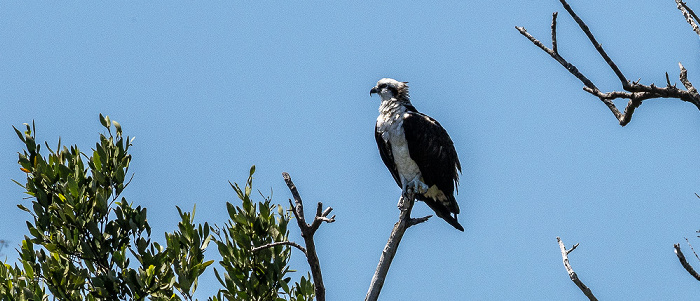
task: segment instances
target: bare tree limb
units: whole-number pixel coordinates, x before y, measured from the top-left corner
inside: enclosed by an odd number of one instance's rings
[[[697,15],[693,12],[693,10],[688,7],[686,3],[680,0],[675,0],[677,7],[682,13],[686,20],[690,25],[692,29],[696,32],[696,34],[700,35],[700,29],[697,24],[700,20]]]
[[[666,73],[666,87],[658,87],[653,84],[649,85],[641,85],[639,81],[631,82],[627,79],[614,62],[607,54],[593,35],[588,27],[573,10],[565,0],[559,0],[563,6],[583,31],[600,55],[619,79],[625,91],[602,92],[572,64],[565,60],[559,53],[557,49],[556,30],[556,21],[557,13],[553,14],[551,29],[552,45],[551,49],[528,33],[525,28],[516,26],[517,30],[534,44],[550,55],[583,83],[585,91],[599,98],[612,112],[622,127],[630,122],[635,109],[641,105],[644,100],[656,98],[677,98],[692,103],[700,110],[700,95],[687,78],[687,70],[679,63],[681,71],[679,77],[686,90],[682,90],[671,84]],[[679,8],[684,14],[691,25],[695,24],[694,30],[698,25],[694,20],[698,20],[696,15],[681,0],[676,0]],[[612,100],[618,98],[625,98],[629,100],[622,114]]]
[[[686,241],[691,250],[698,261],[700,261],[700,258],[687,238],[685,238]]]
[[[624,89],[629,83],[629,82],[616,65],[603,49],[601,44],[597,42],[597,41],[586,24],[582,21],[565,0],[560,0],[563,6],[576,22],[589,39],[601,56],[614,72],[621,82]]]
[[[559,236],[557,239],[561,252],[564,265],[568,273],[570,278],[588,298],[592,301],[597,301],[597,298],[593,294],[589,288],[579,279],[577,275],[573,270],[569,262],[568,255],[570,253],[580,245],[576,244],[570,249],[568,251]]]
[[[415,197],[413,193],[409,191],[406,195],[402,195],[399,201],[398,206],[400,210],[399,221],[395,224],[388,241],[381,255],[377,268],[373,277],[365,299],[367,301],[376,301],[378,298],[390,266],[395,255],[401,240],[406,230],[412,226],[427,221],[431,216],[416,218],[411,218],[410,215],[415,201]]]
[[[700,274],[697,273],[694,269],[687,261],[685,257],[680,248],[680,244],[674,244],[674,251],[683,267],[685,268],[687,272],[697,280],[700,281]]]
[[[307,255],[306,249],[300,245],[294,242],[288,241],[281,241],[283,242],[279,242],[271,243],[253,248],[251,251],[254,252],[264,249],[280,245],[286,245],[295,247],[301,251],[306,255]]]
[[[551,32],[552,40],[552,48],[553,52],[558,54],[558,48],[556,34],[556,27],[557,23],[556,21],[558,14],[558,12],[554,12],[552,16]]]
[[[325,301],[325,288],[323,282],[320,264],[316,251],[313,236],[322,222],[326,222],[330,223],[335,221],[335,216],[329,218],[325,217],[333,210],[330,206],[326,210],[322,211],[322,202],[318,203],[315,217],[311,225],[307,224],[304,216],[303,203],[298,191],[289,174],[283,171],[283,177],[292,194],[294,199],[294,204],[290,199],[289,201],[296,219],[306,246],[305,250],[298,245],[294,247],[300,248],[305,252],[310,268],[313,279],[316,299],[318,301]]]

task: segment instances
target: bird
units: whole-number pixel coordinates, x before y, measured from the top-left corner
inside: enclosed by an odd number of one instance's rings
[[[378,116],[375,128],[375,137],[381,158],[402,191],[402,195],[406,195],[409,190],[413,192],[416,199],[424,202],[441,218],[458,230],[465,231],[457,219],[460,209],[453,192],[459,184],[459,175],[461,171],[461,165],[453,142],[446,130],[433,118],[418,111],[412,104],[410,100],[407,82],[402,82],[389,78],[381,78],[370,91],[370,96],[377,93],[381,99]]]

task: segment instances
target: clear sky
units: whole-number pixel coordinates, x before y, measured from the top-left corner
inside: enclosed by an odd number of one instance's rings
[[[29,202],[11,179],[24,180],[16,162],[21,146],[11,127],[36,120],[38,140],[76,144],[86,151],[93,147],[101,130],[97,114],[102,113],[121,123],[127,135],[135,136],[132,162],[133,182],[124,194],[130,202],[147,207],[155,240],[163,242],[163,232],[174,230],[179,219],[175,204],[188,211],[197,203],[197,221],[221,224],[226,220],[225,201],[238,202],[227,181],[244,183],[250,165],[257,165],[254,187],[283,205],[290,196],[280,173],[289,171],[309,209],[318,201],[333,207],[338,222],[321,226],[315,237],[329,300],[359,300],[364,297],[382,249],[398,215],[396,205],[400,191],[381,161],[372,135],[380,98],[369,96],[369,90],[382,76],[410,82],[413,105],[440,121],[454,140],[464,169],[458,197],[464,234],[438,218],[407,230],[382,291],[382,300],[585,300],[564,269],[556,239],[560,235],[567,245],[582,244],[570,256],[572,267],[601,300],[691,300],[700,295],[700,284],[682,269],[671,246],[681,242],[689,255],[684,236],[699,247],[700,211],[700,161],[700,115],[695,106],[676,100],[648,100],[637,110],[631,123],[623,129],[603,103],[582,90],[581,83],[513,28],[518,24],[549,45],[551,13],[559,10],[559,51],[603,90],[620,90],[619,82],[559,3],[552,1],[465,1],[420,3],[387,1],[234,2],[109,2],[53,3],[5,2],[0,7],[0,237],[16,247],[27,232],[24,221],[31,217],[15,205]],[[700,86],[699,40],[671,1],[613,1],[591,0],[571,3],[628,78],[663,85],[665,71],[677,82],[679,60],[689,71],[689,79]],[[219,287],[211,269],[202,277],[198,297],[204,299]],[[293,251],[293,267],[306,272],[306,264],[300,252]],[[414,215],[430,214],[426,205],[417,204]],[[218,252],[212,245],[206,255],[215,260]],[[301,242],[297,229],[292,226],[292,239]],[[17,256],[5,249],[9,262]]]

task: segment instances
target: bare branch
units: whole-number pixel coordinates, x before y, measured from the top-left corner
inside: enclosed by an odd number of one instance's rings
[[[297,189],[288,173],[283,172],[283,177],[294,198],[294,204],[290,199],[289,201],[301,232],[301,234],[305,241],[306,249],[301,248],[301,246],[294,246],[304,251],[307,258],[313,278],[316,300],[319,301],[325,301],[325,287],[323,282],[320,264],[315,248],[315,243],[313,239],[315,232],[320,226],[321,222],[331,222],[335,221],[335,216],[329,218],[325,217],[333,210],[329,206],[325,211],[321,211],[322,207],[322,202],[318,203],[315,217],[311,225],[307,224],[304,216],[303,203]]]
[[[431,216],[419,218],[411,218],[410,216],[415,200],[414,193],[410,192],[405,195],[402,195],[399,201],[398,206],[400,210],[399,221],[395,224],[388,241],[381,255],[377,268],[373,277],[365,299],[367,301],[376,301],[383,286],[388,270],[395,255],[401,240],[406,230],[412,226],[427,221]]]
[[[681,71],[679,78],[687,90],[681,90],[671,83],[666,73],[666,87],[658,87],[653,84],[649,85],[641,85],[638,80],[630,83],[595,38],[588,27],[575,13],[565,0],[560,0],[563,6],[576,22],[589,39],[598,52],[619,79],[625,91],[602,92],[572,64],[565,60],[558,52],[556,38],[556,21],[557,13],[553,14],[551,29],[552,33],[552,49],[548,48],[530,34],[522,27],[516,26],[516,29],[533,43],[551,56],[584,84],[584,90],[600,99],[612,112],[622,127],[630,122],[635,109],[639,107],[644,100],[656,98],[677,98],[694,104],[700,111],[700,95],[687,78],[687,70],[679,64]],[[622,114],[612,100],[618,98],[625,98],[629,100]],[[680,9],[696,20],[697,16],[680,0],[676,0]]]
[[[686,241],[691,250],[698,261],[700,261],[700,258],[687,238],[685,238]]]
[[[523,35],[529,39],[533,43],[551,56],[565,68],[582,82],[586,86],[593,89],[597,90],[598,88],[573,65],[568,62],[561,56],[553,50],[547,47],[538,40],[528,33],[525,28],[516,26],[515,28]],[[553,37],[557,34],[553,33]],[[553,29],[557,29],[554,26]]]
[[[568,273],[570,278],[581,290],[591,301],[597,301],[597,298],[593,294],[589,288],[579,279],[577,275],[573,270],[569,262],[568,255],[570,253],[580,244],[577,243],[570,249],[568,251],[559,236],[557,239],[561,252],[563,260],[563,263]]]
[[[295,201],[295,205],[291,206],[294,210],[295,217],[299,220],[305,223],[303,207],[303,203],[296,187],[293,183],[289,174],[283,171],[283,177],[291,192]],[[291,205],[291,199],[290,202]]]
[[[332,207],[329,207],[321,213],[320,216],[324,217],[328,216],[333,209]],[[321,204],[320,202],[319,204]]]
[[[335,216],[334,214],[331,218],[323,217],[315,217],[315,222],[318,221],[319,226],[321,222],[325,222],[330,223],[335,222]]]
[[[576,22],[589,39],[599,53],[617,76],[621,82],[624,88],[629,84],[629,82],[616,65],[603,49],[601,44],[597,42],[597,41],[586,24],[578,17],[569,5],[565,0],[560,0],[563,6]]]
[[[307,255],[306,249],[300,245],[294,242],[287,241],[283,241],[281,242],[277,242],[268,244],[253,248],[251,251],[254,252],[264,249],[280,245],[286,245],[295,247],[301,251],[306,255]]]
[[[696,32],[696,34],[700,35],[700,29],[698,26],[697,22],[700,21],[700,20],[696,14],[688,7],[686,3],[681,0],[675,0],[677,7],[682,13],[686,20],[690,25],[692,29]]]
[[[683,267],[685,268],[687,272],[697,280],[700,281],[700,276],[687,261],[685,257],[680,248],[680,244],[674,244],[674,251]]]
[[[558,14],[558,12],[554,12],[552,16],[551,32],[552,42],[552,48],[553,52],[558,54],[558,50],[556,34],[556,28],[557,22],[556,22]]]
[[[407,228],[411,226],[415,225],[428,221],[432,216],[433,215],[429,215],[427,216],[426,216],[418,218],[411,218],[408,222]]]
[[[313,236],[313,233],[319,228],[321,223],[324,222],[331,223],[335,221],[335,214],[333,217],[329,218],[325,217],[334,209],[331,207],[326,208],[326,210],[322,211],[321,212],[322,206],[323,206],[321,202],[319,202],[317,208],[316,215],[311,225],[309,226]]]

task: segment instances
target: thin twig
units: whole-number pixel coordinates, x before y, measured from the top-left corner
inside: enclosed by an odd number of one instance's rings
[[[698,261],[700,261],[700,258],[687,238],[685,238],[686,241],[688,245],[691,249],[691,250]]]
[[[280,245],[286,245],[295,247],[301,251],[307,256],[307,252],[305,248],[298,244],[294,242],[288,241],[281,241],[283,242],[279,242],[271,243],[253,248],[251,251],[254,252],[264,249]]]
[[[597,41],[586,24],[582,21],[565,0],[559,0],[563,6],[576,22],[589,39],[599,53],[617,76],[621,82],[624,88],[629,84],[629,82],[616,65],[603,49],[601,44],[597,42]]]
[[[687,261],[685,257],[680,248],[680,244],[674,244],[674,251],[683,267],[685,268],[687,272],[697,280],[700,281],[700,274],[697,273],[694,269]]]
[[[558,50],[556,33],[556,29],[558,12],[554,12],[552,16],[551,32],[552,42],[552,48],[553,52],[558,54]]]
[[[568,251],[559,236],[557,239],[561,252],[563,260],[563,263],[568,273],[570,278],[588,298],[592,301],[597,301],[597,298],[593,294],[589,288],[579,279],[577,275],[573,270],[569,262],[568,255],[570,253],[577,247],[578,247],[578,243],[569,250]]]
[[[586,86],[597,90],[598,88],[572,64],[565,60],[563,57],[553,50],[547,47],[541,42],[528,33],[526,29],[522,27],[516,26],[515,28],[523,35],[528,38],[531,42],[540,48],[547,53],[558,62],[571,73],[576,77]]]

